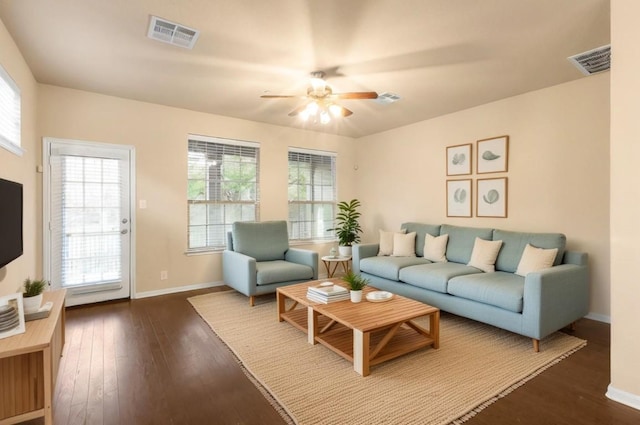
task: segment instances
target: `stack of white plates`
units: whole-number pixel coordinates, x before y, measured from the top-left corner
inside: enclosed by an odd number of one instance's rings
[[[4,305],[0,307],[0,332],[8,331],[15,328],[19,326],[20,320],[18,310],[13,306],[8,305]]]

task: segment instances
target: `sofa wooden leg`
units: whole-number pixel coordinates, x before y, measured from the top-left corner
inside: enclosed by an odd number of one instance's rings
[[[575,322],[572,322],[569,326],[570,330],[573,332],[577,331],[576,330],[576,324],[577,322],[573,321]]]
[[[253,307],[255,304],[255,296],[249,296],[249,303],[250,307]]]
[[[540,340],[536,339],[532,339],[534,352],[539,352],[539,346]]]

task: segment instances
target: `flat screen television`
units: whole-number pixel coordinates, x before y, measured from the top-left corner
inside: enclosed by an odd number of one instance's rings
[[[19,183],[6,180],[0,178],[0,269],[23,254],[23,186]]]

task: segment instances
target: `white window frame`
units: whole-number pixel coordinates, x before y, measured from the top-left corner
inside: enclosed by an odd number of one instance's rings
[[[210,199],[190,199],[189,190],[189,168],[187,171],[187,254],[194,254],[218,251],[222,250],[226,248],[226,236],[223,237],[219,244],[193,247],[191,245],[190,233],[192,226],[197,226],[191,224],[191,216],[190,211],[192,205],[204,204],[209,205],[223,205],[227,206],[236,205],[254,205],[255,211],[255,216],[241,220],[244,221],[259,221],[260,205],[260,143],[238,140],[189,134],[187,144],[188,157],[191,151],[191,142],[230,146],[236,148],[251,148],[255,149],[256,170],[255,185],[255,199],[250,201],[244,200],[234,200],[230,201]],[[225,219],[220,223],[208,223],[209,215],[207,214],[205,227],[211,224],[218,226],[224,226],[224,234],[231,229],[232,222],[227,223]],[[208,188],[212,180],[206,177],[205,182]]]
[[[0,146],[13,153],[19,156],[23,156],[24,152],[21,146],[21,92],[19,87],[7,72],[1,64],[0,67]]]
[[[304,200],[292,200],[288,194],[288,217],[290,241],[296,243],[320,242],[335,241],[335,232],[329,232],[328,229],[334,226],[335,215],[337,210],[337,153],[333,152],[290,147],[288,150],[288,169],[289,177],[291,176],[290,161],[290,153],[312,155],[331,158],[332,164],[332,188],[333,192],[331,201],[323,200],[314,200],[312,194],[312,199]],[[306,204],[316,205],[327,204],[331,204],[332,212],[330,222],[322,222],[312,221],[312,228],[316,228],[316,234],[312,231],[310,235],[306,237],[295,237],[296,233],[300,233],[300,229],[295,230],[295,226],[300,226],[300,223],[292,220],[292,208],[297,208]],[[313,183],[311,183],[311,193],[315,194],[317,190],[313,190]],[[291,182],[288,178],[288,192],[291,188]]]

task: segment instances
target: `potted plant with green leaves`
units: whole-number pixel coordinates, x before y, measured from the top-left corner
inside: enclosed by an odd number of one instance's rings
[[[351,244],[360,242],[360,234],[362,230],[358,220],[362,214],[356,210],[360,206],[360,202],[356,199],[352,199],[350,202],[342,201],[337,204],[339,211],[336,217],[335,227],[327,230],[331,231],[335,231],[339,242],[339,252],[340,256],[351,256]]]
[[[368,279],[366,279],[361,276],[356,274],[349,270],[346,275],[341,278],[346,282],[348,287],[350,290],[350,298],[352,302],[356,303],[362,301],[362,291],[369,283]]]
[[[41,307],[44,291],[49,284],[49,282],[45,280],[32,280],[28,278],[24,280],[23,289],[23,304],[25,313],[33,313],[38,311]]]

